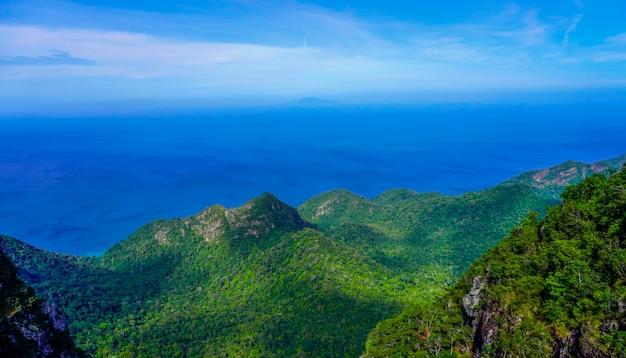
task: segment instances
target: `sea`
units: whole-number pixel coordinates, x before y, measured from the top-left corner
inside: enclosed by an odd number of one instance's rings
[[[320,193],[335,189],[347,189],[366,198],[372,198],[391,188],[406,188],[419,192],[436,192],[453,195],[486,189],[525,171],[549,167],[568,160],[594,162],[626,153],[626,105],[613,103],[559,104],[489,104],[341,105],[318,107],[281,106],[249,108],[174,110],[144,113],[97,115],[46,115],[0,117],[0,233],[12,236],[43,249],[78,255],[98,255],[143,225],[155,219],[190,216],[213,204],[236,207],[265,192],[270,192],[293,207]]]

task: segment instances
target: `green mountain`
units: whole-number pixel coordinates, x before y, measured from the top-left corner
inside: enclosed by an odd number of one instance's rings
[[[567,188],[563,194],[563,203],[552,208],[542,220],[535,214],[531,214],[503,240],[472,265],[452,289],[434,302],[413,306],[392,319],[381,322],[369,335],[365,357],[451,356],[478,357],[626,357],[626,198],[626,165],[621,172],[608,176],[599,174],[589,177],[581,183]]]
[[[210,207],[198,214],[184,219],[160,220],[148,224],[97,259],[81,258],[41,251],[8,237],[1,237],[1,243],[19,262],[23,274],[42,292],[70,312],[72,327],[81,346],[97,356],[264,356],[355,356],[361,351],[368,332],[377,322],[402,309],[416,289],[396,293],[397,287],[392,285],[394,273],[355,249],[332,240],[300,218],[297,212],[270,194],[265,194],[240,208],[230,210],[219,206]]]
[[[561,193],[566,186],[579,183],[586,177],[596,173],[604,172],[612,168],[620,168],[626,161],[626,153],[624,155],[590,164],[574,161],[568,161],[556,166],[546,169],[530,171],[522,174],[504,182],[502,185],[510,185],[523,184],[531,186],[535,191],[545,198],[552,199],[559,199]]]
[[[67,313],[71,322],[70,328],[79,346],[97,357],[215,356],[278,357],[286,356],[321,357],[356,356],[362,352],[368,334],[380,321],[401,313],[405,308],[432,302],[478,258],[503,237],[531,211],[545,212],[546,207],[557,202],[526,183],[511,181],[487,190],[456,196],[415,192],[403,189],[388,191],[371,200],[343,191],[333,191],[314,197],[295,210],[268,193],[234,209],[214,205],[188,218],[154,221],[142,227],[98,258],[79,257],[43,251],[6,236],[0,236],[0,248],[9,255],[19,268],[19,275],[43,297]]]
[[[508,185],[457,196],[446,196],[435,193],[418,193],[404,189],[390,190],[371,200],[360,197],[346,191],[335,191],[324,193],[309,200],[297,209],[304,218],[318,227],[337,242],[341,242],[365,253],[377,262],[402,275],[429,277],[428,283],[423,289],[439,289],[452,282],[476,259],[489,248],[493,246],[517,223],[530,211],[542,211],[555,201],[542,198],[526,185]]]
[[[13,264],[8,256],[0,250],[0,356],[17,358],[24,357],[81,357],[80,352],[75,347],[69,335],[68,324],[64,317],[58,312],[55,306],[46,303],[35,296],[33,289],[27,286],[17,275],[17,269]]]

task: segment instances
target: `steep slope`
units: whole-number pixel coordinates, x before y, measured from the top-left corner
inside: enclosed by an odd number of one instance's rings
[[[468,271],[446,295],[432,304],[426,304],[409,309],[393,319],[382,322],[370,333],[365,357],[408,356],[452,356],[493,357],[520,356],[561,357],[607,357],[626,356],[626,214],[626,167],[608,178],[599,174],[565,190],[562,204],[550,209],[545,218],[539,221],[536,215],[529,215],[521,227],[512,230],[510,235],[470,267]]]
[[[93,327],[94,323],[114,321],[117,317],[136,312],[137,306],[128,302],[142,303],[160,291],[153,274],[145,273],[116,271],[99,266],[93,257],[80,257],[41,250],[11,237],[0,235],[0,249],[8,255],[19,268],[19,276],[35,289],[36,293],[47,301],[56,304],[67,316],[70,323],[70,328],[78,345],[86,348],[92,344]]]
[[[44,302],[35,296],[33,290],[17,277],[17,270],[8,256],[0,249],[0,357],[81,357],[80,352],[75,347],[69,335],[67,327],[67,322],[59,313],[55,307]]]

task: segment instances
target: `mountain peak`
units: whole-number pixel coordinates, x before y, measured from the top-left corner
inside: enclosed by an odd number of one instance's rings
[[[259,196],[247,202],[249,203],[246,204],[259,205],[273,205],[277,208],[281,206],[288,206],[288,205],[282,202],[273,194],[269,192],[265,192]]]
[[[226,216],[231,229],[246,229],[238,235],[258,237],[275,229],[290,231],[296,231],[308,226],[305,220],[303,220],[295,209],[281,201],[273,194],[266,192],[256,198],[251,200],[241,207],[227,211]]]
[[[191,227],[192,231],[204,238],[207,243],[217,243],[224,234],[232,238],[258,238],[277,229],[284,231],[297,231],[311,225],[302,219],[295,209],[283,202],[271,193],[266,192],[237,208],[228,209],[220,205],[215,205],[208,207],[201,212],[184,220],[185,224]]]

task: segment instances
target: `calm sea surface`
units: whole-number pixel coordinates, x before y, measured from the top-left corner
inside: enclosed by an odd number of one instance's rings
[[[209,110],[134,116],[74,118],[0,118],[0,233],[11,235],[41,248],[75,254],[96,254],[102,252],[150,220],[189,216],[214,203],[235,207],[264,192],[271,192],[294,207],[315,195],[332,189],[345,188],[370,199],[388,189],[402,187],[421,192],[434,191],[455,195],[488,188],[524,171],[551,166],[570,159],[590,162],[626,154],[626,107],[620,104],[581,105],[488,106],[479,105],[339,107],[334,109],[274,108],[247,110]]]

